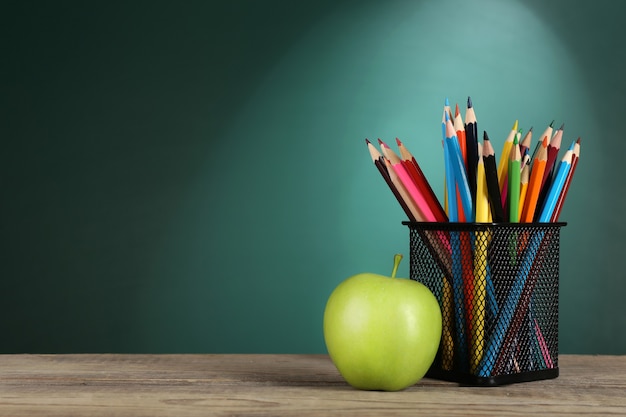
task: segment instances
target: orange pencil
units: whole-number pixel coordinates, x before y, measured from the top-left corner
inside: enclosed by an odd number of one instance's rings
[[[532,222],[533,220],[540,191],[541,191],[542,181],[546,167],[547,155],[548,138],[544,137],[533,163],[529,181],[528,188],[520,221],[528,223]]]

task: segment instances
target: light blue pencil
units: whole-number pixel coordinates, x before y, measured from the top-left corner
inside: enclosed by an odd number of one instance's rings
[[[571,167],[573,152],[570,148],[563,157],[559,165],[554,178],[551,184],[543,205],[539,219],[539,222],[550,222],[553,213],[560,195],[562,191],[568,174]]]

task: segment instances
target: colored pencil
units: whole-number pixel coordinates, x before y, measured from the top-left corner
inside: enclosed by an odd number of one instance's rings
[[[443,139],[445,175],[444,173],[445,186],[444,188],[446,197],[445,204],[447,215],[450,222],[459,222],[455,176],[453,166],[452,158],[450,154],[450,149],[448,141],[444,140]]]
[[[529,223],[533,221],[542,184],[542,181],[546,165],[548,138],[545,136],[539,149],[532,165],[528,187],[528,189],[522,212],[521,222]]]
[[[508,214],[509,206],[509,200],[508,191],[509,181],[508,177],[509,171],[507,167],[501,187],[501,198],[503,207],[505,211],[505,215]],[[514,136],[513,142],[517,141],[519,147],[519,142],[521,138],[522,129],[519,129]],[[509,150],[509,158],[504,162],[510,166],[510,155],[513,148],[512,144]]]
[[[466,152],[467,158],[466,167],[468,182],[473,202],[475,205],[477,184],[477,179],[478,151],[478,137],[477,122],[474,108],[470,97],[467,98],[467,106],[465,116]]]
[[[373,162],[398,202],[410,221],[416,221],[416,219],[403,198],[400,194],[397,188],[390,178],[388,170],[384,160],[384,157],[372,143],[367,139],[365,139],[369,152]]]
[[[538,219],[539,222],[550,222],[556,206],[559,196],[562,192],[568,174],[571,168],[572,160],[574,155],[572,150],[568,148],[557,167],[554,179],[550,185],[550,189],[546,195],[544,203],[541,209],[540,215]]]
[[[548,125],[544,131],[540,137],[539,135],[539,140],[537,143],[533,153],[531,156],[531,161],[534,161],[536,154],[540,147],[544,137],[548,137],[548,142],[550,141],[553,135],[553,129],[554,121],[553,119],[549,125]]]
[[[450,159],[454,176],[455,183],[460,195],[460,202],[467,221],[473,221],[473,206],[465,169],[465,164],[463,163],[461,151],[457,140],[455,131],[450,118],[446,115],[446,133],[445,140],[448,144]]]
[[[478,157],[479,159],[477,167],[476,184],[477,182],[476,195],[476,222],[489,222],[489,195],[487,189],[484,160],[483,155],[483,148],[482,144],[478,144]]]
[[[435,216],[437,222],[444,222],[449,221],[444,210],[424,174],[416,159],[403,142],[396,138],[396,140],[402,161],[403,164],[413,179],[419,190],[424,197],[428,205]]]
[[[484,353],[484,340],[487,329],[485,322],[487,299],[487,286],[488,256],[487,249],[489,245],[489,232],[485,231],[477,231],[474,243],[474,278],[472,312],[472,321],[471,356],[470,369],[472,373],[476,372]],[[476,181],[477,185],[476,194],[476,222],[481,223],[485,223],[489,221],[489,202],[482,151],[482,147],[479,143],[478,150],[478,157],[477,174]]]
[[[500,190],[498,182],[497,166],[496,163],[494,150],[490,142],[487,132],[484,130],[483,141],[483,160],[485,168],[485,174],[492,216],[492,220],[497,223],[500,222],[504,222],[504,213],[501,201]]]
[[[519,222],[519,209],[521,178],[521,157],[519,145],[517,137],[515,137],[510,152],[508,175],[508,196],[509,218],[509,222]]]
[[[528,152],[530,147],[532,143],[533,129],[533,127],[530,127],[528,131],[526,133],[523,138],[519,143],[520,149],[520,153],[524,158],[524,155]]]
[[[454,118],[451,118],[456,136],[463,165],[466,174],[467,176],[467,164],[466,141],[466,134],[464,126],[463,119],[460,112],[458,104],[456,104],[455,109]],[[467,217],[464,211],[462,205],[459,209],[459,221],[467,221]],[[457,188],[457,199],[461,199],[460,193],[462,192]],[[471,190],[470,195],[471,197]],[[469,181],[468,184],[469,187]]]
[[[453,124],[455,130],[461,153],[464,164],[467,168],[467,156],[466,137],[465,126],[459,108],[458,103],[455,106],[455,114]]]
[[[424,219],[421,212],[416,206],[398,175],[397,174],[396,170],[394,170],[390,161],[386,158],[384,158],[385,165],[391,181],[405,203],[409,210],[411,214],[411,221],[424,221]]]
[[[394,170],[407,191],[410,197],[421,214],[421,221],[434,222],[436,218],[429,205],[408,172],[406,168],[402,163],[402,160],[386,143],[379,139],[379,141],[383,155],[390,161],[393,170]]]
[[[550,183],[552,182],[555,168],[558,164],[558,154],[560,150],[563,134],[564,124],[562,124],[560,128],[555,131],[547,147],[547,159],[543,177],[541,189],[538,200],[537,205],[540,209],[543,205],[547,194],[550,188]],[[537,211],[534,216],[541,214]]]
[[[546,166],[546,171],[549,171],[544,173],[544,184],[548,176],[554,173],[554,169],[557,164],[558,154],[561,147],[564,128],[564,123],[554,133],[552,138],[549,143],[547,150],[548,152],[548,156]]]
[[[515,138],[518,132],[518,120],[516,120],[513,125],[509,133],[506,138],[502,149],[500,158],[497,165],[498,169],[498,180],[501,196],[505,184],[507,180],[508,166],[509,157],[510,151],[512,147],[514,138]]]
[[[524,206],[527,193],[530,175],[530,165],[527,160],[523,165],[520,176],[520,192],[518,212],[518,220],[516,221],[521,221],[522,217],[523,208]]]
[[[571,183],[571,181],[577,166],[580,153],[581,140],[582,139],[578,138],[575,143],[573,153],[574,154],[571,167],[566,180],[563,191],[559,197],[556,207],[552,216],[551,221],[554,222],[558,221],[561,211]]]
[[[445,140],[446,134],[446,118],[451,118],[451,110],[448,97],[446,97],[445,100],[443,109],[442,120],[442,136]]]

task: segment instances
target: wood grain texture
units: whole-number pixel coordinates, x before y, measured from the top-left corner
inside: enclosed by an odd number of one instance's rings
[[[391,415],[468,416],[479,415],[524,416],[536,413],[543,415],[626,415],[626,356],[593,356],[563,355],[559,356],[560,376],[556,379],[523,383],[500,387],[461,387],[456,384],[426,378],[402,392],[372,392],[355,390],[346,384],[326,355],[211,354],[179,354],[173,355],[113,354],[21,355],[0,355],[0,416],[181,416],[275,416],[279,415],[318,416],[338,415],[347,416]]]

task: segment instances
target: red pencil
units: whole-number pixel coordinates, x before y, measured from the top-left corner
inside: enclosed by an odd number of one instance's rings
[[[391,169],[389,175],[394,183],[400,182],[402,186],[399,190],[402,195],[402,188],[407,192],[410,201],[406,201],[407,205],[420,221],[424,221],[435,222],[436,218],[424,196],[403,164],[401,158],[384,142],[378,138],[382,153],[390,163]],[[394,172],[396,175],[394,178]]]
[[[556,131],[550,140],[547,149],[547,159],[545,169],[542,180],[539,197],[537,203],[537,209],[535,213],[535,221],[537,220],[541,210],[540,210],[547,195],[553,178],[554,168],[558,164],[556,163],[560,149],[563,135],[564,124],[562,124],[560,128],[556,130]]]
[[[409,220],[415,222],[416,220],[415,216],[413,215],[391,179],[385,162],[384,157],[368,139],[365,139],[367,146],[373,161],[378,170],[404,211],[407,216]]]
[[[397,137],[396,140],[402,161],[403,164],[420,190],[436,218],[436,222],[447,222],[448,220],[446,213],[421,169],[415,158],[403,143]]]
[[[554,222],[558,221],[565,199],[567,195],[574,172],[578,163],[580,152],[580,146],[581,140],[579,137],[574,145],[572,161],[570,169],[566,178],[566,181],[563,187],[563,189],[559,197],[551,218],[551,221]]]
[[[461,116],[458,104],[456,104],[454,121],[453,125],[457,135],[457,139],[461,150],[463,160],[466,167],[467,167],[467,155],[466,136],[465,127],[462,116]]]

